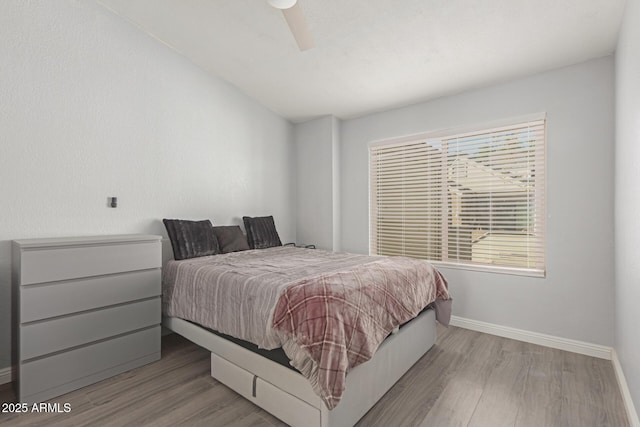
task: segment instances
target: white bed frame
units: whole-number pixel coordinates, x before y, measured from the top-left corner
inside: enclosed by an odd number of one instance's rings
[[[435,343],[436,333],[435,310],[427,310],[396,333],[386,339],[371,360],[356,367],[347,376],[345,392],[338,406],[330,411],[321,399],[316,395],[307,379],[299,373],[216,335],[204,328],[182,319],[171,317],[163,317],[163,326],[199,345],[211,351],[211,376],[291,426],[337,427],[352,426],[373,407],[376,403]]]

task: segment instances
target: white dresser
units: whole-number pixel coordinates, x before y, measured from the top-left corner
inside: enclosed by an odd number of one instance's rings
[[[117,235],[110,236],[17,240],[13,242],[12,262],[14,339],[13,344],[14,377],[17,387],[16,394],[20,402],[40,402],[159,359],[160,355],[161,289],[161,237],[153,235]]]

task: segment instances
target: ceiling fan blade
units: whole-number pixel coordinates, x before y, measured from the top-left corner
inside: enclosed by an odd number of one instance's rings
[[[282,10],[285,19],[297,43],[300,50],[303,51],[314,47],[315,45],[311,32],[309,30],[306,19],[300,7],[298,1],[292,7]]]

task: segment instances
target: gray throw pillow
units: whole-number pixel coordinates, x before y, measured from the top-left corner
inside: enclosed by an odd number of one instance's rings
[[[210,220],[194,221],[174,219],[162,219],[171,242],[175,260],[180,260],[192,258],[219,254],[220,250],[216,236],[213,231],[213,226]]]
[[[276,229],[273,216],[268,216],[264,217],[243,217],[248,243],[252,249],[260,249],[278,246],[282,246],[282,244]]]
[[[250,250],[247,240],[240,227],[236,225],[237,226],[218,226],[212,227],[216,236],[222,253],[227,253],[246,250]]]

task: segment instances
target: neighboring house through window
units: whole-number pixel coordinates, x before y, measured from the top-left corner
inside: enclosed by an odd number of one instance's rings
[[[545,119],[543,114],[480,127],[435,132],[428,134],[370,144],[370,253],[380,255],[400,255],[418,258],[449,266],[540,276],[545,274]]]

